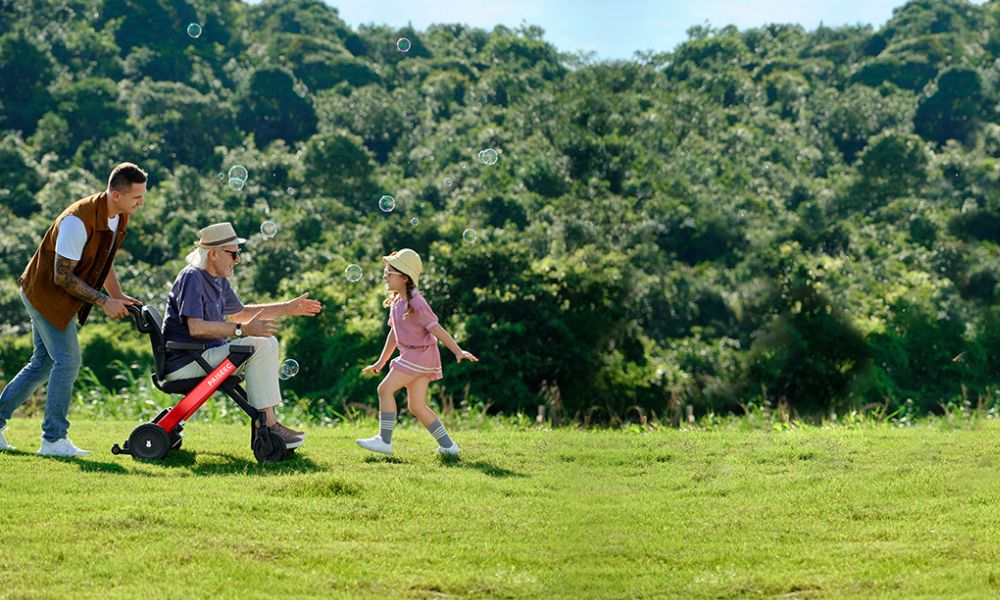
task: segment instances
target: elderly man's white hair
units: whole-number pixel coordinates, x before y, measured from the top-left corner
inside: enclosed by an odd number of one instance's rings
[[[187,264],[197,269],[205,270],[206,269],[209,249],[197,247],[185,257]]]

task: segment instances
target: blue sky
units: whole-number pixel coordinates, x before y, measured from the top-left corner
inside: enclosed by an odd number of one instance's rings
[[[355,29],[360,24],[374,23],[400,27],[410,24],[419,31],[434,23],[463,23],[486,29],[499,24],[515,27],[523,23],[541,26],[546,32],[545,39],[562,51],[594,51],[599,59],[629,59],[636,50],[670,50],[686,39],[686,31],[690,26],[708,23],[717,28],[731,24],[743,29],[776,22],[795,22],[812,31],[821,23],[829,26],[862,23],[880,26],[891,17],[893,9],[906,3],[901,0],[557,0],[325,0],[328,4],[337,8],[342,18]]]

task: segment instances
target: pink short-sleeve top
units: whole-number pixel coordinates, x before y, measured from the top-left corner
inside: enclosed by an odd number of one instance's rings
[[[438,340],[430,333],[431,329],[439,324],[437,317],[422,295],[414,289],[411,298],[408,303],[405,299],[397,299],[390,307],[388,324],[393,329],[397,343],[399,346],[414,347],[436,345]],[[408,309],[412,309],[409,315],[405,315]]]

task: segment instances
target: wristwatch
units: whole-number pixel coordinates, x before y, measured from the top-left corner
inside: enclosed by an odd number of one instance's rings
[[[235,330],[234,332],[237,337],[243,337],[244,333],[243,334],[242,324],[240,323],[236,323]]]

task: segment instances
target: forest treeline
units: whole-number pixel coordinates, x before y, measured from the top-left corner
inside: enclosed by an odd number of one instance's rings
[[[1000,1],[915,0],[897,9],[885,26],[718,28],[697,25],[677,48],[637,53],[632,60],[608,62],[558,51],[537,27],[481,29],[445,23],[420,31],[376,25],[350,26],[320,0],[267,0],[251,5],[231,0],[0,0],[0,380],[10,379],[31,353],[30,333],[15,281],[52,219],[69,203],[102,189],[111,166],[130,159],[149,171],[151,192],[132,223],[116,268],[127,293],[160,306],[200,227],[227,219],[251,242],[234,280],[244,301],[260,302],[309,291],[326,305],[320,317],[282,323],[283,354],[300,362],[301,373],[284,383],[316,416],[338,414],[346,405],[375,403],[374,382],[359,372],[378,355],[386,331],[380,256],[400,247],[414,247],[426,260],[421,286],[446,328],[483,362],[454,364],[445,351],[445,380],[434,386],[437,402],[478,403],[507,413],[544,406],[569,418],[611,419],[640,414],[676,415],[688,404],[696,414],[742,412],[749,404],[780,403],[803,415],[871,406],[927,412],[958,402],[1000,403],[1000,259],[1000,113]],[[119,363],[149,365],[148,342],[125,324],[96,319],[81,330],[85,362],[112,388]],[[250,172],[244,186],[231,186],[226,173],[239,164]],[[279,225],[273,239],[258,232],[265,219]],[[495,165],[477,160],[487,147],[500,153]],[[392,213],[378,209],[383,194],[397,199]],[[359,282],[344,276],[352,263],[364,270]]]

